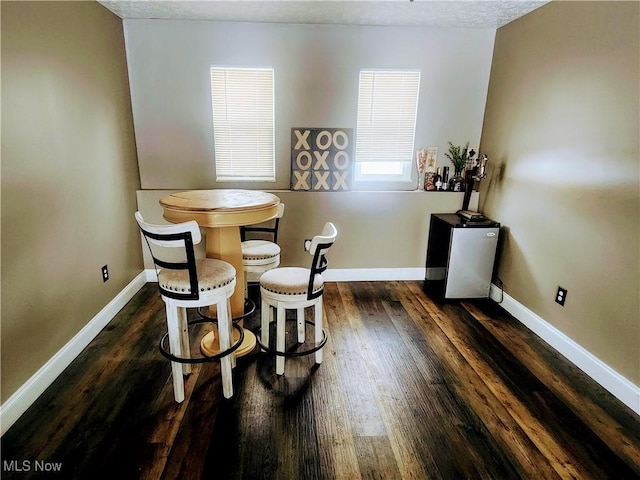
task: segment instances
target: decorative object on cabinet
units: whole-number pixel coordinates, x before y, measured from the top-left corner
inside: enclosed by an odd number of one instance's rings
[[[465,187],[465,179],[463,174],[469,160],[469,142],[466,143],[464,147],[456,146],[449,141],[449,150],[444,155],[449,158],[454,167],[454,175],[449,182],[449,190],[456,191],[464,191]]]
[[[435,191],[437,188],[435,184],[436,176],[437,147],[425,147],[417,151],[416,160],[418,175],[418,181],[417,190]]]
[[[436,173],[432,172],[427,172],[425,178],[425,190],[428,191],[433,191],[437,190],[436,183]]]
[[[426,171],[429,172],[435,172],[436,170],[437,156],[437,147],[433,146],[431,147],[427,147],[427,164]]]
[[[435,184],[436,178],[436,171],[437,151],[437,147],[427,147],[426,171],[425,190],[430,191],[434,191],[438,189]]]
[[[423,148],[418,150],[416,154],[416,164],[417,168],[418,176],[417,190],[423,190],[424,186],[425,175],[427,163],[427,148]]]
[[[471,168],[467,169],[465,175],[466,186],[462,209],[456,213],[460,214],[462,212],[468,212],[468,208],[472,191],[476,182],[479,182],[486,177],[486,166],[488,161],[488,157],[486,154],[482,154],[473,164]]]

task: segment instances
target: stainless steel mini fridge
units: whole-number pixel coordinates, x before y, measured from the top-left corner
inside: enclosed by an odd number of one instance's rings
[[[425,285],[433,289],[447,299],[487,298],[489,295],[499,235],[500,224],[490,219],[471,221],[454,214],[435,214],[431,216],[426,266]]]

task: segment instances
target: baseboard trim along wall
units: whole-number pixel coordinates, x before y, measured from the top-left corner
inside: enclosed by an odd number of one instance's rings
[[[44,391],[82,351],[146,283],[158,281],[155,269],[146,269],[138,275],[78,333],[4,403],[0,407],[0,436],[4,434]],[[491,286],[490,299],[501,302],[502,307],[626,405],[640,416],[640,388],[632,383],[568,337],[494,285]],[[424,280],[425,268],[365,268],[363,269],[328,269],[324,275],[325,281],[381,281],[404,280]]]
[[[329,268],[323,274],[323,278],[327,281],[341,281],[345,282],[354,281],[382,281],[405,280],[424,280],[425,276],[425,268],[371,268],[349,269],[333,269]]]
[[[146,272],[141,272],[112,300],[97,314],[66,344],[4,403],[0,407],[0,418],[1,436],[5,433],[15,422],[38,398],[115,316],[148,281]]]
[[[504,292],[495,285],[491,285],[490,298],[499,303],[508,312],[528,328],[540,337],[590,377],[640,416],[640,388],[614,370],[570,338]]]

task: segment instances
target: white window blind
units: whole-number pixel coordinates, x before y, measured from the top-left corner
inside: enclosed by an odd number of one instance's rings
[[[216,177],[216,181],[237,181],[247,180],[275,181],[274,143],[274,70],[266,68],[211,67],[211,83]]]
[[[360,70],[355,161],[361,178],[368,172],[372,175],[409,176],[413,160],[415,131],[420,81],[420,71]]]

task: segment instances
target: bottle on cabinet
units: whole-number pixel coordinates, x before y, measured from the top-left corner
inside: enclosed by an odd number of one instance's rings
[[[448,190],[449,172],[449,167],[446,166],[441,168],[443,168],[442,178],[442,182],[441,186],[443,191],[444,191]]]
[[[442,167],[438,167],[435,175],[434,182],[437,191],[440,191],[442,186]]]

